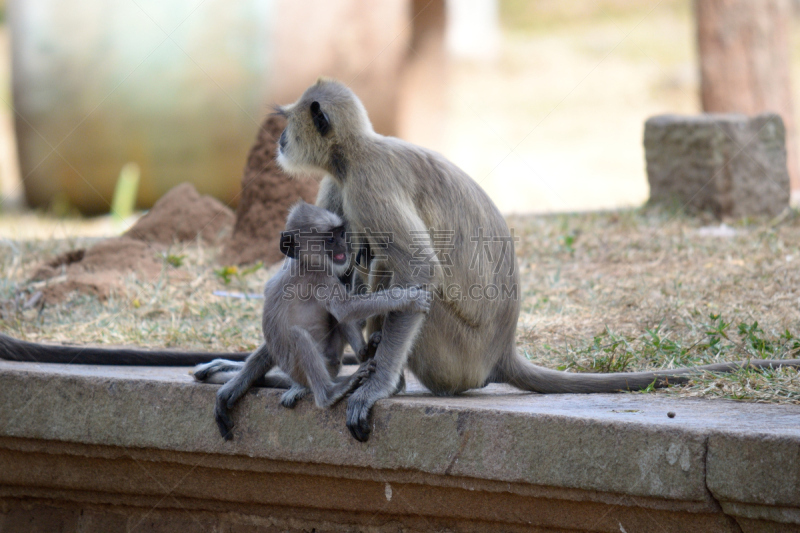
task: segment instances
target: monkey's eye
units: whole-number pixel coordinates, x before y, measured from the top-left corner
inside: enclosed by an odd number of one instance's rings
[[[335,238],[333,237],[330,237],[326,238],[326,240],[328,243],[333,244],[335,242]]]
[[[346,233],[343,229],[340,235],[341,238],[344,239],[345,239],[346,235]]]

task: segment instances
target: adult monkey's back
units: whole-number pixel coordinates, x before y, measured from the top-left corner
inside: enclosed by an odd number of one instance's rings
[[[375,401],[392,395],[406,362],[419,381],[436,394],[451,395],[498,381],[539,393],[585,393],[643,389],[655,381],[663,385],[671,378],[699,370],[729,371],[739,367],[739,362],[665,371],[609,374],[577,374],[555,371],[536,366],[516,354],[515,333],[519,311],[518,274],[511,232],[496,206],[475,181],[441,155],[400,140],[375,134],[362,104],[351,90],[337,81],[320,79],[295,103],[278,110],[288,118],[288,124],[279,141],[278,163],[291,174],[327,172],[316,203],[345,217],[354,233],[365,237],[375,257],[370,265],[369,283],[372,290],[381,285],[426,286],[437,294],[429,315],[393,312],[384,318],[382,340],[376,353],[377,371],[348,399],[347,424],[354,437],[363,441],[369,437],[369,412]],[[749,362],[756,366],[787,365],[800,366],[800,360]]]

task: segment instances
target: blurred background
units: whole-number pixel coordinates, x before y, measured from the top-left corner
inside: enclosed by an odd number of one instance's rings
[[[654,114],[710,111],[779,111],[787,123],[790,171],[797,197],[795,107],[800,60],[799,5],[793,0],[567,0],[237,0],[85,0],[67,3],[54,0],[0,0],[0,212],[31,208],[58,216],[107,214],[122,167],[135,162],[140,170],[136,206],[144,210],[176,184],[185,181],[235,207],[247,152],[270,105],[293,102],[319,75],[333,76],[350,85],[363,100],[377,130],[443,152],[484,187],[505,214],[606,209],[640,205],[649,197],[642,144],[643,122]]]

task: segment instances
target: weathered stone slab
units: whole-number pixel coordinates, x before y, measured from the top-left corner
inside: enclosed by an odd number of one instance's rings
[[[768,434],[743,434],[711,435],[708,445],[708,457],[707,482],[709,490],[720,503],[727,514],[757,521],[766,520],[782,525],[784,531],[789,525],[800,528],[800,441]],[[757,527],[747,527],[741,523],[743,531],[762,531]]]
[[[235,412],[235,440],[223,442],[211,417],[216,386],[193,383],[184,368],[124,368],[0,362],[0,509],[0,531],[50,531],[53,523],[66,524],[61,531],[108,531],[113,523],[121,530],[318,531],[434,531],[633,531],[704,532],[800,528],[796,450],[800,448],[800,410],[794,407],[666,398],[652,395],[535,395],[496,385],[455,398],[434,398],[410,378],[407,393],[376,404],[372,437],[368,443],[355,442],[344,427],[344,405],[321,411],[305,400],[293,411],[279,407],[280,390],[256,389],[246,396]]]
[[[707,114],[692,116],[665,115],[649,118],[645,124],[644,142],[651,203],[676,203],[691,210],[710,210],[719,216],[777,215],[789,205],[790,185],[786,163],[785,130],[780,115],[768,113],[749,118],[738,114]]]

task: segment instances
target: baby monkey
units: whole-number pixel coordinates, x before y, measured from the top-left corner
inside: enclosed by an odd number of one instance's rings
[[[232,438],[233,423],[230,412],[240,398],[270,370],[277,367],[288,375],[293,384],[280,400],[284,406],[293,407],[297,400],[311,391],[318,407],[329,407],[353,390],[374,370],[374,361],[368,358],[352,376],[338,377],[345,341],[363,358],[366,351],[374,350],[375,339],[370,339],[371,346],[364,347],[361,322],[374,315],[383,315],[396,311],[428,313],[431,303],[430,293],[417,287],[381,291],[365,294],[350,294],[342,278],[353,268],[354,256],[348,244],[343,220],[337,215],[324,209],[301,201],[290,209],[285,230],[281,233],[280,250],[287,256],[280,271],[267,282],[264,293],[265,299],[262,318],[263,343],[242,363],[220,360],[197,366],[193,373],[198,381],[215,382],[222,373],[231,378],[218,390],[215,411],[215,418],[221,434],[227,441]]]

